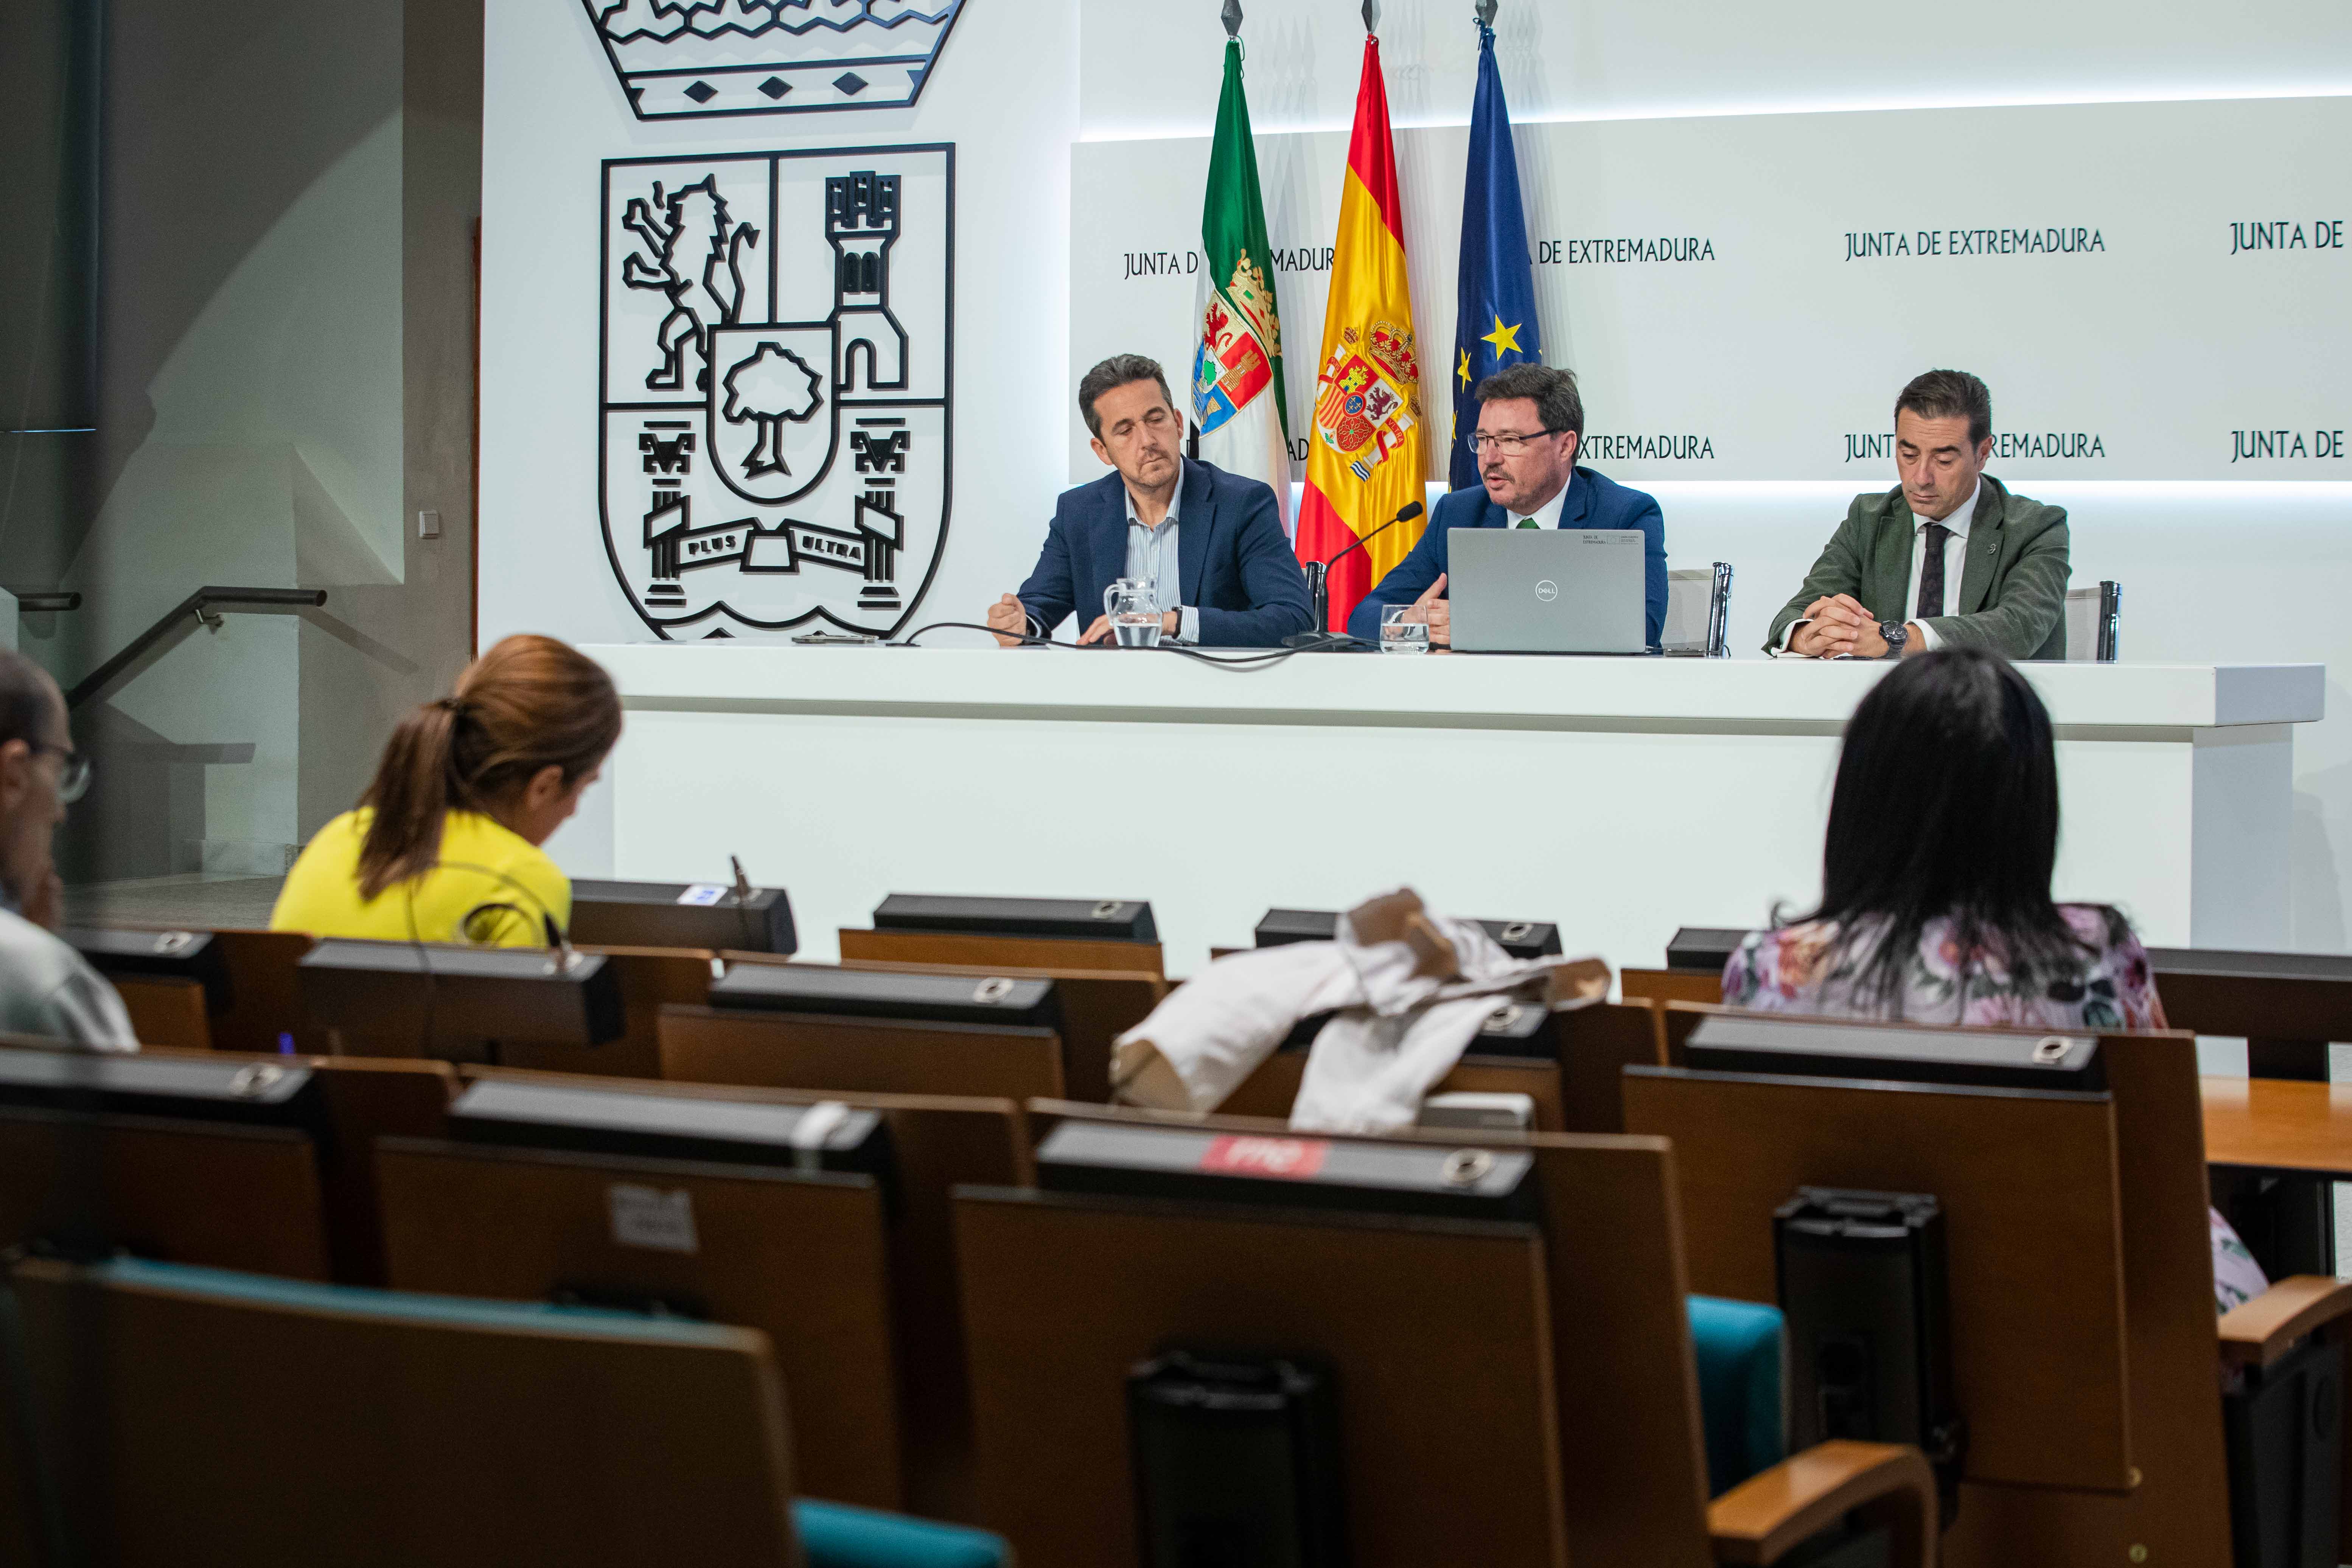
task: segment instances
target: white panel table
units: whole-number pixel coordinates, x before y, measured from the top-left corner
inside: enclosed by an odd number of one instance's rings
[[[1558,921],[1569,952],[1597,952],[1616,965],[1655,965],[1678,925],[1751,926],[1818,896],[1821,844],[1843,722],[1885,665],[1754,660],[1310,656],[1249,668],[1217,668],[1166,653],[649,644],[592,647],[624,692],[628,723],[614,760],[614,876],[647,879],[718,879],[737,853],[755,881],[790,889],[808,959],[831,960],[836,939],[891,891],[1151,899],[1174,975],[1198,969],[1211,946],[1243,946],[1267,907],[1339,908],[1402,882],[1451,913]],[[2265,948],[2285,942],[2294,725],[2322,717],[2324,666],[2026,665],[2056,724],[2063,793],[2059,895],[2120,904],[2153,944]]]

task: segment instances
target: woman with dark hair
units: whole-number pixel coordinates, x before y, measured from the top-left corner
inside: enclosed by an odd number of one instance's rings
[[[324,936],[535,946],[557,942],[571,919],[570,881],[540,847],[575,810],[583,788],[594,782],[623,726],[617,693],[604,668],[559,640],[520,634],[501,640],[460,675],[452,695],[416,709],[396,727],[361,803],[320,829],[292,868],[271,917],[271,927]]]
[[[1994,653],[1962,647],[1903,660],[1862,700],[1847,726],[1824,843],[1822,901],[1809,916],[1749,934],[1726,964],[1722,995],[1727,1005],[1798,1014],[2029,1029],[2158,1029],[2168,1026],[2145,952],[2122,913],[2107,906],[2054,903],[2049,892],[2058,841],[2059,797],[2051,723],[2042,703],[2021,673]],[[2219,1215],[2212,1215],[2217,1302],[2224,1310],[2266,1288],[2263,1273]]]

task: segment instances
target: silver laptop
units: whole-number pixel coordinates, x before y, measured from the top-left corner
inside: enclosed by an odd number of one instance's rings
[[[1645,535],[1639,530],[1455,529],[1447,538],[1452,647],[1462,652],[1641,654],[1645,648]]]

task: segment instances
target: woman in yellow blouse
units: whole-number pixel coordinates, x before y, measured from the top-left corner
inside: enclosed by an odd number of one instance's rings
[[[569,926],[570,881],[540,847],[572,814],[620,734],[623,721],[617,693],[603,668],[560,641],[539,636],[512,636],[499,642],[461,674],[452,696],[420,707],[398,725],[359,805],[322,827],[292,867],[271,917],[271,927],[320,936],[522,946],[549,945]]]

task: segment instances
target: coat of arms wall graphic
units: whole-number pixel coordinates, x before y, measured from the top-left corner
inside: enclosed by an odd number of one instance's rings
[[[908,107],[917,100],[965,0],[582,0],[633,111],[643,120]]]
[[[604,166],[601,479],[604,536],[614,571],[645,621],[662,637],[759,636],[822,626],[888,636],[903,627],[928,586],[948,531],[951,420],[953,147],[935,145],[607,161]]]

